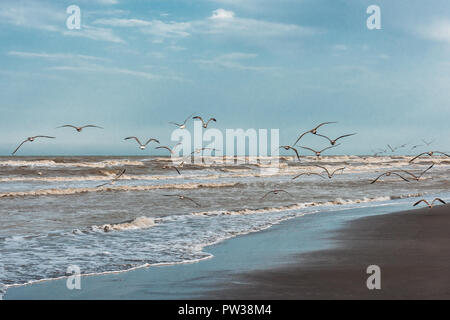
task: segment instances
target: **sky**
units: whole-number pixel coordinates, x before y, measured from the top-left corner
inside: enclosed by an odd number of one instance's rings
[[[421,139],[435,140],[432,149],[450,151],[450,2],[445,0],[422,1],[418,0],[327,0],[57,0],[1,0],[0,6],[0,155],[9,155],[23,139],[36,135],[57,136],[54,140],[42,140],[26,144],[17,155],[133,155],[143,154],[132,141],[124,141],[125,136],[156,137],[164,144],[173,145],[170,136],[175,127],[167,122],[181,122],[192,113],[218,119],[212,126],[219,129],[280,129],[280,145],[293,143],[299,134],[324,121],[339,122],[322,128],[321,133],[334,137],[348,133],[357,132],[333,152],[339,154],[368,154],[387,145],[421,144]],[[68,30],[66,8],[75,4],[81,9],[81,29]],[[369,5],[379,5],[381,14],[381,29],[368,30],[366,21],[370,15],[365,11]],[[97,124],[105,129],[87,129],[79,133],[66,128],[55,128],[65,124]],[[308,137],[303,143],[318,149],[327,145],[323,139]],[[162,154],[159,150],[147,149],[145,155]],[[190,119],[188,129],[193,127]]]

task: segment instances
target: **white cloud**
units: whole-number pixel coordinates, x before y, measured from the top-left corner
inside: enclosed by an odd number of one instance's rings
[[[219,9],[213,11],[213,13],[211,17],[209,18],[214,19],[232,19],[234,16],[235,15],[233,11],[228,11],[224,9],[219,8]]]
[[[434,21],[430,24],[427,26],[423,26],[418,30],[419,34],[428,39],[431,40],[443,42],[449,42],[450,44],[450,20],[444,19],[440,19]]]
[[[272,72],[277,69],[272,67],[256,66],[247,64],[244,64],[242,60],[247,60],[252,59],[258,56],[255,54],[236,52],[231,53],[220,55],[211,59],[198,59],[193,61],[201,65],[209,67],[218,68],[232,69],[245,71],[264,72],[268,71]]]
[[[7,55],[15,56],[23,58],[38,58],[52,60],[88,60],[109,61],[109,59],[102,58],[98,57],[85,55],[75,54],[57,53],[51,54],[43,52],[39,53],[33,52],[9,51]]]
[[[111,29],[102,28],[87,26],[82,26],[81,30],[67,30],[63,32],[64,35],[71,36],[88,38],[94,40],[106,41],[118,43],[123,43],[124,41],[119,37],[115,35]]]

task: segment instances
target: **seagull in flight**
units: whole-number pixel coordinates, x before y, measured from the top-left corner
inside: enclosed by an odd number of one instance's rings
[[[164,149],[168,150],[171,154],[173,154],[175,149],[178,145],[181,145],[181,143],[177,143],[173,148],[171,148],[167,146],[161,146],[154,148],[157,149]]]
[[[188,121],[193,114],[190,115],[185,119],[183,123],[179,124],[174,122],[170,122],[168,123],[173,124],[179,127],[179,129],[183,129],[187,127],[186,126],[187,119]]]
[[[320,177],[325,179],[326,178],[321,175],[322,174],[311,172],[305,172],[303,173],[302,173],[292,178],[292,180],[299,178],[301,176],[305,175],[307,176],[316,175]]]
[[[422,143],[423,141],[426,145],[427,146],[431,145],[435,140],[433,140],[429,142],[425,141],[427,140],[422,139]]]
[[[342,174],[342,171],[346,168],[344,167],[336,169],[332,172],[331,172],[325,167],[319,165],[315,165],[315,166],[320,168],[324,170],[327,174],[329,179],[331,179],[337,171],[341,171]]]
[[[283,192],[291,196],[292,198],[292,195],[288,192],[282,189],[274,189],[276,190],[272,190],[268,192],[262,197],[260,198],[263,199],[268,195],[270,194],[274,194],[276,195],[280,193],[281,192]]]
[[[317,134],[317,130],[322,126],[327,124],[331,124],[336,123],[338,122],[325,122],[320,124],[314,128],[303,133],[299,136],[293,145],[294,147],[302,137],[307,134],[310,133],[315,134],[313,135]]]
[[[192,118],[195,119],[201,120],[203,128],[207,128],[208,125],[210,121],[218,122],[217,121],[215,118],[211,118],[205,123],[202,117],[198,116],[196,116]]]
[[[320,136],[327,139],[328,141],[329,139],[330,144],[334,146],[336,144],[337,140],[347,137],[351,136],[356,135],[356,133],[348,134],[340,136],[335,139],[333,139],[333,140],[328,137],[324,135],[319,134],[317,133],[316,135]]]
[[[414,174],[406,170],[398,170],[399,172],[403,172],[411,176],[413,180],[419,181],[424,174],[432,168],[433,168],[434,164],[434,162],[432,165],[427,168],[427,169],[422,172],[417,176]]]
[[[200,204],[193,199],[189,197],[182,195],[179,194],[173,195],[164,194],[163,196],[170,197],[178,197],[178,199],[183,200],[188,200],[192,202],[199,207],[201,206]]]
[[[435,198],[430,204],[427,200],[423,199],[420,200],[413,204],[413,206],[416,206],[422,202],[426,203],[427,204],[429,208],[433,208],[435,202],[438,202],[436,201],[443,203],[441,204],[445,204],[447,203],[443,200],[439,198]]]
[[[183,160],[182,163],[181,161],[178,165],[168,166],[170,165],[163,166],[163,169],[172,168],[176,170],[179,175],[181,175],[181,173],[179,169],[183,168],[184,162]]]
[[[37,136],[29,137],[25,140],[19,144],[19,145],[12,153],[12,155],[16,155],[15,154],[23,144],[27,142],[31,142],[35,141],[36,138],[49,138],[53,139],[56,137],[49,136],[39,135]]]
[[[99,188],[109,184],[114,184],[126,171],[126,169],[124,169],[120,172],[110,181],[97,186],[97,188]]]
[[[68,124],[67,125],[63,125],[56,128],[60,128],[67,127],[74,128],[77,132],[81,132],[84,128],[94,128],[105,129],[99,126],[94,125],[90,125],[80,126],[80,127]]]
[[[341,144],[337,144],[339,145],[330,146],[323,149],[319,151],[317,151],[311,148],[307,147],[301,146],[301,148],[309,150],[315,153],[317,157],[319,157],[322,155],[320,154],[324,152],[324,151],[329,149],[332,148],[339,146]]]
[[[127,137],[123,140],[135,139],[138,144],[139,144],[139,148],[142,150],[144,150],[149,143],[153,141],[159,144],[160,143],[159,140],[152,138],[148,139],[146,143],[144,144],[142,144],[140,140],[137,137],[133,136],[129,136],[131,137]]]
[[[403,180],[407,182],[409,182],[410,181],[399,174],[393,171],[388,171],[380,175],[369,184],[373,184],[378,181],[381,177],[385,176],[388,177],[392,175],[395,175],[399,177]]]
[[[430,151],[428,152],[424,152],[416,156],[410,160],[409,159],[409,163],[411,163],[416,159],[423,155],[427,155],[431,157],[435,154],[440,154],[445,156],[450,157],[450,155],[447,154],[443,152],[437,151]]]
[[[300,157],[297,149],[293,147],[289,146],[280,146],[280,148],[284,148],[286,150],[292,150],[294,151],[296,155],[298,160],[300,161]]]

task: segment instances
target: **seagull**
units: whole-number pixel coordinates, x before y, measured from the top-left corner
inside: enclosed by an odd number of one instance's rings
[[[81,132],[83,130],[81,129],[88,128],[96,128],[105,129],[99,126],[93,125],[87,125],[78,127],[73,125],[64,125],[62,126],[56,127],[58,128],[69,127],[74,128],[77,132]]]
[[[315,175],[320,176],[320,177],[325,179],[321,174],[312,172],[305,172],[303,173],[302,173],[292,178],[292,180],[296,179],[301,176],[304,175],[310,176],[311,175]]]
[[[305,132],[299,136],[293,145],[294,147],[300,139],[305,135],[309,133],[316,134],[317,134],[317,129],[324,125],[329,124],[338,123],[336,122],[325,122],[320,124],[314,128],[310,130]]]
[[[114,184],[116,180],[117,181],[126,171],[126,169],[124,169],[119,173],[110,181],[103,184],[97,186],[97,188],[110,184]]]
[[[411,148],[411,150],[415,149],[419,147],[423,146],[425,145],[413,145]]]
[[[202,151],[207,150],[216,151],[220,151],[220,150],[213,148],[209,148],[205,147],[203,148],[199,148],[195,149],[192,153],[191,151],[191,155],[195,154],[196,153],[200,153]]]
[[[25,140],[19,144],[19,145],[12,153],[13,156],[24,143],[30,141],[28,142],[32,142],[37,138],[50,138],[54,139],[56,137],[49,136],[39,135],[37,136],[29,137]]]
[[[315,165],[315,166],[320,168],[324,170],[327,174],[330,180],[336,172],[342,170],[342,171],[346,168],[344,167],[336,169],[331,173],[330,172],[327,168],[324,167],[319,165]]]
[[[432,168],[433,168],[434,164],[434,162],[432,165],[427,168],[427,169],[422,172],[417,176],[414,174],[406,170],[399,170],[397,171],[403,172],[411,176],[412,176],[413,181],[414,180],[419,181],[424,174]]]
[[[292,197],[292,195],[288,192],[284,190],[280,189],[275,189],[277,190],[272,190],[268,192],[262,197],[260,198],[262,199],[266,197],[268,195],[272,193],[276,195],[281,192],[282,192],[286,193]]]
[[[196,116],[192,118],[195,119],[201,120],[203,128],[207,128],[209,122],[212,121],[216,122],[217,120],[215,118],[211,118],[205,123],[202,117],[198,116]]]
[[[193,114],[190,115],[190,116],[186,118],[182,124],[179,124],[174,122],[170,122],[168,123],[173,124],[179,127],[179,129],[183,129],[186,128],[186,123]]]
[[[131,137],[127,137],[123,140],[134,139],[135,139],[138,144],[140,145],[140,149],[143,150],[146,148],[147,144],[153,141],[154,141],[159,144],[160,143],[159,140],[152,138],[148,139],[146,143],[144,144],[142,144],[138,138],[134,136],[129,136]]]
[[[348,134],[340,136],[333,140],[326,136],[325,135],[317,134],[316,135],[320,136],[329,140],[330,144],[334,146],[336,144],[337,140],[338,140],[342,138],[352,136],[357,134],[355,133],[351,133],[353,134]]]
[[[435,140],[430,141],[432,142],[427,142],[426,140],[422,139],[422,143],[423,142],[428,146],[432,144]]]
[[[319,151],[317,151],[308,147],[304,147],[302,146],[300,147],[311,151],[315,153],[317,157],[320,157],[321,153],[328,149],[336,147],[340,145],[339,143],[338,145],[330,146],[323,149]]]
[[[178,143],[172,148],[171,148],[167,146],[161,146],[154,148],[157,149],[166,149],[172,154],[173,154],[176,147],[177,146],[181,144],[182,143]]]
[[[399,146],[395,147],[391,147],[389,144],[387,145],[388,147],[391,151],[391,152],[395,152],[397,150],[401,148],[403,148],[407,146],[407,144],[403,144]]]
[[[409,180],[403,177],[397,173],[393,171],[388,171],[380,175],[369,184],[372,184],[379,180],[382,176],[386,176],[387,177],[393,175],[395,175],[399,177],[404,180],[404,181],[409,182]]]
[[[300,157],[297,149],[293,147],[289,146],[280,146],[280,148],[284,148],[286,150],[292,150],[294,151],[296,155],[298,160],[300,161]]]
[[[189,197],[182,195],[169,195],[165,194],[162,196],[173,197],[177,197],[181,200],[188,200],[192,202],[198,206],[199,208],[201,205],[193,199]]]
[[[445,204],[447,203],[443,200],[439,198],[435,198],[430,204],[427,200],[423,199],[420,200],[413,204],[415,205],[412,206],[415,206],[421,203],[422,202],[426,203],[430,209],[431,208],[433,207],[435,202],[437,201],[443,203],[441,204]]]
[[[427,155],[431,157],[432,156],[436,153],[449,157],[450,157],[450,155],[447,154],[443,152],[437,151],[431,151],[427,152],[424,152],[416,156],[410,160],[408,161],[411,163],[416,159],[423,155]]]

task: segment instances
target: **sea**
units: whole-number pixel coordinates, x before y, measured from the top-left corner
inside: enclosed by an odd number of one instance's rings
[[[174,160],[169,157],[0,157],[0,297],[11,287],[70,276],[74,265],[85,275],[123,272],[148,266],[188,263],[214,258],[207,250],[208,246],[241,235],[264,230],[285,220],[314,214],[356,208],[371,208],[399,202],[413,204],[420,199],[432,199],[439,197],[446,201],[450,200],[450,157],[425,156],[410,163],[411,156],[338,156],[302,157],[300,161],[293,157],[280,157],[277,169],[263,161],[248,161],[244,158],[224,162],[222,158],[196,163],[185,163],[179,168],[180,174],[173,168]],[[370,182],[387,171],[402,170],[418,175],[433,164],[435,165],[416,182],[408,173],[397,171],[408,182],[393,174],[381,177],[375,184]],[[330,179],[319,165],[331,171],[339,169]],[[298,174],[311,172],[323,175],[303,175],[293,180]],[[123,175],[115,179],[124,170]]]

